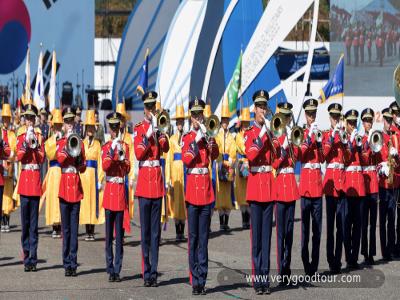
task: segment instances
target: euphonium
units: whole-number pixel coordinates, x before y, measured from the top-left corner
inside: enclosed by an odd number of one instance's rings
[[[381,131],[379,131],[375,130],[371,135],[369,142],[370,147],[373,152],[376,153],[380,152],[382,148],[383,144],[383,135]]]
[[[206,133],[208,137],[215,137],[218,133],[220,129],[220,122],[217,116],[215,115],[211,115],[210,117],[205,120]]]
[[[279,137],[283,135],[285,133],[286,129],[286,124],[284,116],[280,113],[276,113],[272,118],[270,124],[270,129],[273,134],[275,137]]]
[[[157,126],[160,132],[164,134],[168,133],[170,126],[170,117],[167,111],[163,110],[162,111],[158,111],[156,114],[157,122]]]
[[[70,134],[67,140],[66,150],[68,154],[72,157],[76,157],[80,156],[81,152],[82,141],[80,137],[77,133],[74,133]]]

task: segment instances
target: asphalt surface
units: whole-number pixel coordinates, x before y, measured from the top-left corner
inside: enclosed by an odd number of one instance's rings
[[[21,257],[20,237],[21,231],[18,209],[11,217],[12,228],[10,233],[2,233],[0,239],[0,299],[170,299],[184,299],[191,298],[191,288],[189,284],[188,273],[187,242],[175,243],[175,226],[171,220],[162,235],[159,262],[159,288],[144,288],[141,276],[141,265],[140,234],[137,215],[134,220],[132,233],[126,238],[121,283],[109,283],[105,268],[104,239],[104,226],[96,226],[97,241],[93,242],[84,241],[84,226],[80,228],[78,259],[79,265],[77,278],[64,277],[61,256],[61,239],[52,240],[50,227],[44,227],[44,214],[40,215],[39,244],[38,254],[39,260],[37,273],[24,273]],[[239,211],[233,211],[230,220],[231,231],[227,233],[219,232],[219,218],[215,213],[212,222],[212,231],[209,243],[209,269],[207,285],[208,292],[207,296],[196,296],[192,298],[235,299],[259,299],[263,298],[286,299],[377,299],[398,299],[400,290],[400,260],[387,263],[380,261],[381,255],[378,245],[377,264],[371,269],[364,269],[361,273],[361,284],[350,283],[333,285],[325,284],[311,284],[301,283],[287,287],[277,287],[276,283],[272,284],[272,295],[255,296],[253,289],[246,281],[244,275],[250,273],[250,231],[241,229],[241,216]],[[295,274],[304,273],[300,254],[301,242],[300,202],[297,203],[292,256],[292,269]],[[324,213],[323,231],[320,250],[320,273],[326,274],[327,265],[326,258],[326,226]],[[271,268],[276,269],[276,237],[274,226],[272,239]],[[349,275],[359,274],[357,272],[343,273]],[[379,227],[377,235],[379,246]],[[358,262],[362,262],[361,256]]]

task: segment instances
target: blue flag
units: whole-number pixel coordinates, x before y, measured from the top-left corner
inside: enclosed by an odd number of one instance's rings
[[[344,95],[344,56],[343,53],[339,59],[334,75],[327,83],[321,91],[320,100],[321,98],[321,103],[323,103],[329,100],[336,98],[342,98]]]
[[[137,88],[137,91],[141,92],[143,94],[147,91],[148,85],[148,63],[149,49],[147,48],[145,56],[145,60],[142,66],[141,71],[141,72]]]

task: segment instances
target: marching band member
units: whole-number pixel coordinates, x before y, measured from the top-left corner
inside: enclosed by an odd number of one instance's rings
[[[378,193],[379,189],[378,182],[378,177],[376,169],[377,153],[373,152],[370,146],[370,137],[373,132],[372,128],[374,116],[374,111],[370,108],[365,108],[361,114],[361,118],[365,132],[362,140],[363,146],[363,153],[365,164],[363,167],[363,172],[366,191],[366,196],[362,199],[361,204],[362,229],[361,230],[361,253],[364,257],[364,263],[368,265],[374,264],[374,257],[376,254],[376,233],[377,213]],[[368,236],[368,223],[369,225],[369,239]]]
[[[399,144],[398,137],[391,129],[393,120],[392,112],[390,108],[385,108],[382,112],[384,125],[383,136],[383,143],[382,148],[377,157],[379,181],[379,223],[380,237],[381,251],[384,261],[391,261],[395,246],[395,227],[396,201],[399,185],[399,178],[394,173],[394,164],[399,165],[400,162],[398,152],[398,148]]]
[[[170,148],[168,153],[167,166],[169,169],[168,173],[170,178],[168,183],[170,196],[169,199],[169,216],[175,220],[176,236],[176,241],[184,241],[184,233],[186,217],[185,205],[185,201],[184,197],[185,193],[185,168],[182,159],[182,153],[181,145],[184,132],[185,113],[183,105],[178,105],[176,108],[176,115],[172,119],[176,120],[176,124],[177,132],[171,136],[169,140]]]
[[[256,92],[253,96],[255,119],[254,125],[250,127],[245,133],[245,139],[246,155],[249,161],[250,172],[248,177],[246,198],[249,203],[251,211],[251,250],[252,274],[256,276],[267,276],[266,280],[253,282],[253,286],[257,295],[266,294],[270,294],[269,272],[270,268],[270,253],[273,210],[274,204],[272,194],[273,177],[271,164],[276,155],[280,150],[279,142],[273,137],[269,129],[269,121],[265,119],[265,115],[268,111],[267,101],[270,99],[267,91],[261,90]]]
[[[193,295],[206,295],[205,287],[208,269],[208,246],[209,230],[212,206],[215,199],[208,168],[211,161],[216,159],[219,153],[217,144],[214,138],[206,138],[206,129],[203,124],[203,113],[205,105],[204,101],[196,98],[189,103],[192,127],[190,131],[183,136],[182,141],[182,159],[187,169],[187,184],[185,194],[188,224],[188,240],[190,281]]]
[[[240,129],[239,133],[235,136],[235,142],[237,151],[237,155],[236,159],[237,163],[237,169],[235,179],[235,199],[240,207],[242,218],[242,229],[250,229],[250,209],[249,205],[246,200],[247,181],[249,173],[249,165],[248,160],[245,153],[245,140],[244,135],[252,120],[250,117],[250,111],[248,107],[243,108],[240,116]]]
[[[230,212],[234,207],[234,190],[233,186],[234,174],[234,170],[233,166],[236,158],[236,144],[233,136],[229,131],[228,127],[230,118],[229,108],[227,103],[222,105],[221,118],[221,127],[216,137],[216,141],[218,145],[220,155],[217,160],[217,167],[216,194],[215,209],[219,212],[220,226],[220,230],[227,231],[230,229],[228,225]]]
[[[48,113],[45,108],[41,108],[43,109],[40,109],[40,123],[39,127],[41,131],[43,140],[43,142],[45,142],[49,136],[49,133],[50,129],[48,123]]]
[[[123,226],[124,212],[127,205],[127,193],[124,185],[125,177],[130,172],[129,150],[129,146],[119,138],[121,120],[123,116],[117,112],[111,113],[106,117],[110,127],[111,140],[102,147],[102,163],[103,169],[106,174],[106,182],[104,192],[103,206],[105,210],[106,222],[106,266],[110,282],[121,282],[120,273],[122,265],[123,253]],[[115,226],[115,259],[112,245],[114,232],[114,224]]]
[[[360,137],[356,128],[359,114],[356,110],[352,109],[345,114],[346,124],[346,132],[349,138],[347,148],[350,151],[345,151],[344,154],[346,164],[345,167],[345,171],[344,192],[346,197],[345,204],[346,209],[345,216],[344,241],[345,256],[348,268],[353,269],[359,268],[358,262],[358,256],[360,248],[361,230],[361,221],[360,200],[366,195],[365,190],[365,183],[362,170],[362,166],[365,166],[364,157],[362,154],[362,139]]]
[[[157,279],[157,273],[159,246],[161,227],[161,200],[165,193],[160,163],[160,156],[164,153],[168,152],[169,148],[168,138],[157,130],[157,120],[154,115],[155,111],[155,104],[158,94],[152,91],[143,94],[144,110],[145,116],[143,121],[135,125],[134,132],[134,149],[136,157],[139,162],[139,169],[135,195],[139,198],[141,233],[142,261],[142,273],[144,281],[144,285],[147,287],[153,286],[154,287],[158,286]]]
[[[318,101],[311,98],[303,102],[307,127],[304,131],[304,141],[301,147],[301,161],[302,165],[300,177],[300,182],[299,186],[301,198],[301,219],[302,223],[301,246],[301,253],[304,269],[307,274],[311,275],[317,272],[319,261],[319,254],[322,224],[322,184],[321,165],[324,161],[324,156],[322,146],[322,136],[318,138],[318,128],[315,121],[316,117]],[[308,245],[310,237],[310,218],[312,221],[312,237],[311,262],[310,258]]]
[[[3,171],[4,187],[2,199],[3,200],[2,209],[3,215],[2,219],[1,232],[10,232],[10,215],[16,208],[16,204],[12,197],[14,189],[14,164],[16,149],[16,136],[11,123],[11,109],[10,104],[4,103],[2,107],[2,117],[1,140],[3,140],[9,145],[10,149],[10,153],[9,157],[4,159],[2,163],[3,167]],[[1,216],[1,210],[0,213]]]
[[[82,111],[81,107],[77,106],[75,110],[74,109],[75,115],[73,129],[74,132],[78,134],[81,138],[84,138],[83,133],[83,126],[81,117]]]
[[[339,136],[341,129],[340,119],[342,110],[342,106],[337,103],[333,103],[328,106],[329,118],[331,126],[329,130],[324,132],[324,155],[326,162],[326,170],[323,185],[323,190],[326,200],[326,219],[327,225],[326,230],[327,238],[326,249],[329,268],[332,273],[339,273],[342,265],[341,261],[343,245],[343,238],[345,222],[345,212],[344,181],[344,152],[347,151],[346,144],[343,144]]]
[[[95,127],[97,124],[95,118],[94,110],[88,110],[86,113],[86,120],[84,124],[85,139],[82,141],[85,148],[86,166],[85,172],[80,175],[83,189],[83,198],[81,202],[79,222],[86,225],[86,232],[87,236],[85,238],[86,241],[95,241],[95,225],[104,224],[104,211],[101,209],[102,207],[99,194],[101,187],[102,178],[101,157],[101,146],[99,141],[95,139]]]
[[[36,272],[38,239],[38,218],[39,204],[41,192],[40,165],[44,160],[44,147],[39,129],[34,129],[34,125],[38,110],[33,104],[27,104],[24,108],[24,112],[26,131],[17,136],[17,159],[21,164],[21,170],[18,181],[18,194],[20,195],[21,211],[21,217],[22,233],[21,240],[24,256],[24,268],[25,272],[31,271]]]
[[[61,167],[61,177],[59,191],[59,197],[63,238],[63,246],[62,250],[63,264],[66,277],[73,276],[77,276],[77,265],[78,235],[80,207],[80,202],[83,198],[83,190],[79,174],[85,172],[86,167],[85,150],[83,143],[76,145],[81,148],[76,150],[79,153],[76,157],[71,155],[68,144],[71,134],[73,134],[75,112],[72,108],[68,107],[63,109],[64,131],[66,135],[57,141],[57,147],[56,158]]]
[[[272,193],[272,197],[275,201],[275,213],[277,241],[277,267],[278,271],[281,276],[287,275],[290,276],[291,272],[290,266],[291,262],[291,255],[293,239],[294,218],[296,202],[300,197],[295,175],[294,170],[296,161],[299,156],[299,147],[293,144],[291,140],[291,135],[292,129],[286,125],[286,133],[277,138],[280,144],[280,151],[271,166],[276,170],[276,177],[273,183]],[[285,124],[290,124],[292,116],[292,110],[293,105],[287,102],[278,104],[279,113],[283,115]],[[287,277],[283,277],[285,281]]]
[[[49,167],[43,184],[44,186],[44,196],[46,204],[45,214],[46,220],[46,225],[50,225],[53,227],[52,238],[61,238],[61,219],[59,199],[58,197],[61,177],[61,167],[57,160],[56,153],[57,142],[62,136],[62,131],[63,121],[61,109],[55,109],[52,114],[52,133],[45,143],[45,152],[47,159],[49,162]]]

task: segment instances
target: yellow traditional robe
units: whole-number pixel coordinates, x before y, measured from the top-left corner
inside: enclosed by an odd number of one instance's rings
[[[218,145],[219,149],[219,156],[217,160],[216,181],[216,201],[215,210],[230,210],[234,208],[232,204],[232,193],[233,191],[232,186],[233,182],[231,181],[224,182],[219,180],[219,168],[221,164],[225,164],[233,168],[236,158],[236,146],[235,141],[233,135],[229,131],[225,133],[222,127],[216,137],[216,141]]]
[[[244,206],[242,205],[248,206],[248,204],[246,200],[247,178],[245,177],[240,177],[239,175],[239,171],[237,168],[236,172],[235,181],[235,199],[237,203],[240,206]],[[241,130],[236,136],[235,140],[237,148],[237,162],[241,161],[249,163],[248,162],[247,158],[241,157],[246,154],[245,153],[245,148],[244,131]]]
[[[183,221],[186,220],[186,214],[184,192],[184,169],[182,160],[181,155],[180,136],[179,132],[171,136],[169,140],[169,144],[170,146],[167,158],[166,183],[167,185],[173,188],[168,190],[169,217],[174,219]]]
[[[101,162],[101,145],[99,141],[95,139],[93,139],[91,144],[89,144],[89,139],[85,138],[83,142],[85,149],[85,155],[87,163],[86,169],[84,173],[80,174],[84,195],[84,196],[81,202],[80,211],[80,224],[90,224],[94,225],[103,224],[105,220],[105,214],[102,205],[103,194],[99,191],[98,210],[98,217],[96,217],[96,193],[98,188],[98,184],[102,182],[104,177],[104,173],[102,169]],[[87,161],[95,161],[97,164],[97,173],[98,177],[96,182],[95,175],[95,168],[89,166],[92,162]]]
[[[9,159],[3,161],[4,173],[4,180],[3,201],[2,208],[4,215],[8,215],[16,209],[15,204],[17,204],[13,201],[14,181],[14,164],[16,153],[16,136],[14,131],[9,129],[2,128],[2,138],[4,139],[7,134],[8,143],[11,149],[11,153]],[[6,135],[5,136],[5,131],[7,131]]]

